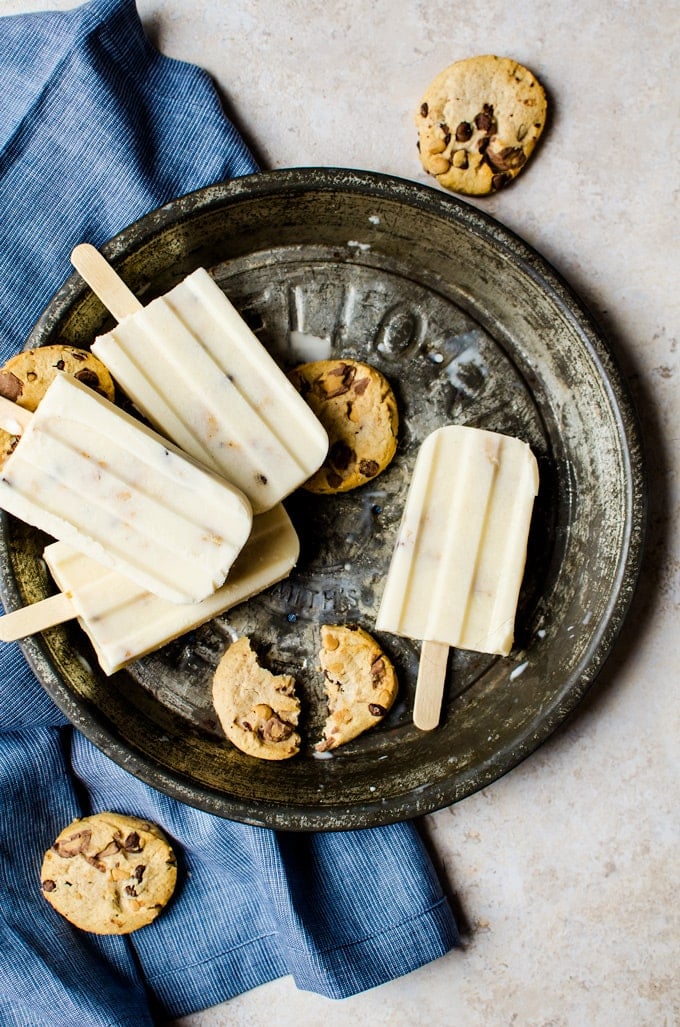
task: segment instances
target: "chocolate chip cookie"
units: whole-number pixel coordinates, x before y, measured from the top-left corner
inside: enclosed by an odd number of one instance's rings
[[[109,371],[101,361],[88,351],[64,345],[56,345],[26,350],[12,356],[0,369],[0,395],[30,411],[35,411],[46,390],[59,371],[72,375],[113,402],[115,396],[115,387]],[[0,428],[0,464],[12,452],[19,438]]]
[[[374,638],[357,625],[335,626],[323,625],[321,629],[320,663],[324,674],[329,713],[324,728],[324,737],[314,748],[320,752],[334,749],[361,734],[381,721],[394,702],[398,688],[397,678],[393,665]]]
[[[300,703],[295,694],[295,679],[289,675],[275,675],[260,665],[247,637],[242,637],[232,644],[223,655],[213,677],[213,704],[226,736],[236,747],[248,755],[267,760],[282,760],[296,755],[300,748],[300,737],[296,730],[300,712]]]
[[[127,934],[152,922],[166,905],[174,891],[177,877],[177,863],[172,847],[159,827],[146,820],[113,812],[103,812],[75,820],[62,831],[44,857],[41,872],[41,889],[45,898],[57,911],[78,928],[98,934]]]
[[[314,493],[331,494],[349,491],[371,481],[388,466],[396,450],[399,419],[396,398],[388,381],[378,370],[366,364],[351,360],[336,359],[304,363],[290,372],[290,379],[322,423],[329,437],[328,455],[320,469],[305,483],[304,488]]]
[[[420,159],[425,171],[434,176],[440,185],[454,192],[471,195],[485,195],[499,190],[515,178],[525,166],[544,128],[547,112],[547,99],[543,88],[530,70],[510,58],[487,55],[470,58],[453,63],[436,76],[424,95],[416,115]]]

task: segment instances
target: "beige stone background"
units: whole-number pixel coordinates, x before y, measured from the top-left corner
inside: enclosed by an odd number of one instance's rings
[[[166,54],[200,64],[213,75],[228,109],[266,168],[306,165],[348,166],[390,173],[429,184],[416,157],[413,111],[431,77],[453,60],[485,52],[511,56],[532,68],[550,93],[553,113],[549,130],[531,164],[511,189],[478,203],[550,259],[588,303],[612,340],[639,405],[648,451],[651,497],[649,543],[642,582],[622,639],[600,679],[571,721],[511,774],[460,804],[427,817],[424,825],[460,914],[465,947],[404,978],[341,1003],[297,991],[290,978],[263,986],[218,1008],[178,1020],[182,1027],[304,1027],[312,1024],[468,1027],[669,1027],[680,1024],[679,805],[678,493],[680,402],[678,386],[678,129],[679,7],[670,0],[531,0],[488,0],[467,4],[398,0],[139,0],[138,7],[154,43]],[[0,0],[1,14],[74,6],[63,0]]]

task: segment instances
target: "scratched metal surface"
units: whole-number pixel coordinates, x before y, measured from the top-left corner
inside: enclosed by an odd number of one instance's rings
[[[400,180],[347,171],[305,170],[262,175],[202,191],[156,212],[112,241],[107,252],[142,299],[159,294],[201,263],[208,268],[282,366],[331,355],[366,360],[387,375],[398,398],[401,420],[398,452],[390,468],[367,486],[335,498],[298,492],[285,503],[301,538],[300,564],[286,581],[108,679],[99,671],[86,638],[75,623],[24,642],[25,653],[44,685],[71,720],[111,757],[163,791],[226,817],[279,828],[328,830],[373,825],[422,814],[463,798],[508,771],[540,744],[572,712],[614,645],[635,585],[642,545],[644,486],[635,415],[608,347],[564,283],[537,255],[495,222],[457,200]],[[380,638],[399,671],[400,697],[380,727],[321,759],[314,751],[326,713],[317,657],[320,624],[356,622],[371,632],[416,452],[429,431],[453,421],[518,435],[533,445],[542,478],[516,627],[516,647],[507,659],[460,652],[451,653],[442,724],[425,735],[410,723],[419,644],[387,635]],[[227,644],[248,633],[269,669],[295,674],[303,701],[304,751],[285,765],[253,760],[226,743],[209,700],[212,673]],[[3,593],[8,610],[50,594],[52,587],[39,556],[44,538],[8,518],[2,523]],[[66,342],[85,347],[107,322],[98,302],[73,278],[55,299],[26,345]]]

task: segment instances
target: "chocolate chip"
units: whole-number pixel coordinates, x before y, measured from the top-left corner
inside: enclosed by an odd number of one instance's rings
[[[488,148],[489,142],[489,137],[485,136],[480,139],[477,144],[477,148],[480,153],[484,154]]]
[[[380,655],[372,662],[370,670],[372,682],[375,686],[385,677],[386,667],[382,655]]]
[[[92,370],[86,368],[76,373],[74,377],[82,383],[95,390],[99,388],[100,384],[99,376]]]
[[[293,733],[293,727],[289,724],[283,721],[277,716],[273,714],[264,724],[262,728],[262,736],[266,741],[275,742],[279,742],[287,740]]]
[[[120,851],[120,845],[114,838],[107,846],[97,854],[97,858],[104,858],[115,855]]]
[[[141,882],[147,865],[140,864],[135,867],[134,874],[135,879],[139,882]]]
[[[511,176],[505,173],[498,173],[492,176],[492,188],[497,191],[502,188],[511,180]]]
[[[106,871],[106,866],[98,857],[98,855],[93,856],[91,855],[83,854],[87,862],[100,872],[105,873]]]
[[[125,839],[123,845],[126,852],[140,852],[142,849],[142,844],[138,832],[134,831],[129,834]]]
[[[330,448],[328,455],[329,462],[339,471],[345,471],[356,462],[356,452],[342,440],[337,440]]]
[[[56,841],[53,846],[54,851],[62,858],[72,858],[81,853],[85,853],[89,846],[92,833],[90,829],[84,829],[64,839]]]
[[[65,366],[65,361],[62,359],[60,359],[53,365],[56,369],[60,370],[64,370]]]
[[[79,350],[71,350],[70,352],[73,359],[77,361],[85,361],[87,358],[87,354]]]
[[[386,714],[387,710],[379,704],[370,703],[368,706],[369,713],[373,716],[378,717],[382,717]]]
[[[0,372],[0,395],[14,402],[22,395],[23,389],[23,385],[20,379],[11,372]]]
[[[525,152],[521,147],[506,147],[499,151],[487,150],[486,154],[486,158],[489,164],[496,170],[501,172],[506,171],[517,170],[523,167],[527,159]]]
[[[354,383],[354,391],[357,396],[363,395],[370,383],[370,379],[367,377],[365,377]]]
[[[455,139],[459,142],[465,142],[469,140],[473,133],[472,126],[467,121],[463,121],[458,124],[455,133]]]
[[[360,461],[359,468],[360,473],[365,477],[370,478],[375,476],[379,471],[380,467],[377,461],[369,459],[364,459]]]
[[[125,893],[129,896],[133,897],[137,897],[137,891],[133,885],[126,885],[124,889]]]
[[[42,890],[46,892],[51,892],[55,891],[56,887],[56,883],[52,880],[49,879],[42,882]]]
[[[341,363],[331,370],[326,377],[320,376],[314,380],[313,385],[315,392],[325,399],[331,399],[344,394],[350,389],[356,375],[356,367],[350,365],[345,363]],[[340,379],[335,381],[329,379]]]
[[[424,118],[428,116],[429,111],[429,107],[427,103],[423,101],[420,108],[420,115]]]
[[[294,373],[291,377],[293,383],[300,394],[304,397],[308,395],[311,389],[311,383],[301,374]]]
[[[481,112],[478,113],[474,119],[476,127],[481,131],[488,133],[492,132],[494,127],[494,112],[493,105],[488,104],[484,104]]]
[[[267,476],[261,473],[256,474],[256,480],[259,484],[263,485],[267,485],[268,481]]]
[[[340,475],[333,471],[329,471],[326,476],[327,482],[329,487],[335,489],[339,488],[343,484],[343,480]]]

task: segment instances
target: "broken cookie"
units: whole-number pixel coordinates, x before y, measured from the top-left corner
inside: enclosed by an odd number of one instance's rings
[[[276,760],[286,759],[297,754],[300,748],[300,737],[297,732],[300,704],[295,694],[295,679],[289,675],[275,675],[260,665],[247,637],[242,637],[232,644],[223,655],[216,669],[213,680],[213,703],[226,737],[244,753],[261,759]]]
[[[449,190],[467,195],[486,195],[504,187],[518,175],[526,164],[544,128],[547,112],[547,99],[543,88],[530,70],[509,58],[485,55],[455,62],[442,71],[433,81],[425,93],[416,115],[420,159],[425,171],[434,176],[440,185]]]
[[[329,713],[324,728],[324,737],[314,748],[320,752],[331,750],[356,737],[380,722],[394,702],[398,687],[394,667],[375,639],[357,625],[337,626],[324,625],[321,629],[320,663],[324,674]]]

